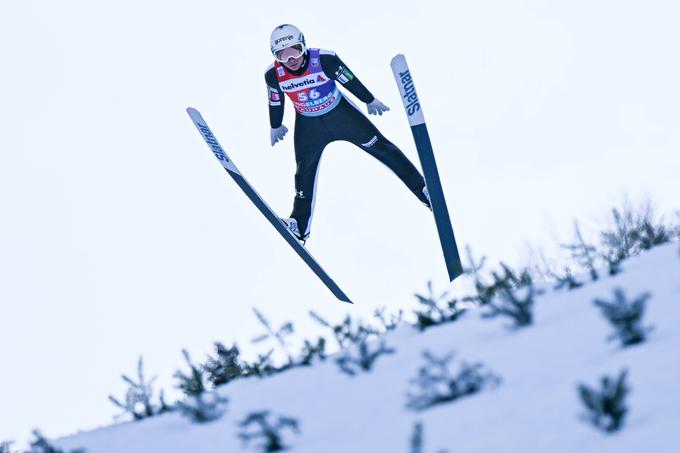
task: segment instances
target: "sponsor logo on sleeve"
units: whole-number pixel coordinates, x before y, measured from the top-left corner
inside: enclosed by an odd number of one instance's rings
[[[279,93],[276,89],[269,87],[269,105],[274,106],[281,105],[281,98]]]
[[[343,85],[354,79],[354,76],[352,72],[347,68],[343,66],[341,66],[336,70],[335,75],[338,81]]]

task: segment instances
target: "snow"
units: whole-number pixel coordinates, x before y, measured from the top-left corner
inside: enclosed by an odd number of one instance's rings
[[[680,258],[677,244],[667,244],[623,263],[622,272],[571,291],[554,291],[545,285],[545,293],[536,299],[534,325],[518,330],[508,329],[506,319],[482,319],[479,311],[470,311],[457,321],[420,332],[407,325],[385,335],[387,345],[396,349],[396,354],[379,357],[372,371],[351,377],[341,372],[332,357],[309,368],[297,368],[269,378],[236,380],[219,389],[220,394],[230,399],[222,419],[201,426],[173,413],[133,423],[124,423],[60,439],[54,442],[63,449],[84,447],[90,453],[135,453],[172,452],[210,453],[240,451],[256,451],[252,445],[246,449],[239,439],[237,423],[252,411],[263,410],[299,419],[300,435],[287,432],[284,438],[295,452],[408,452],[414,422],[423,421],[426,453],[446,449],[451,452],[572,452],[587,453],[648,451],[658,453],[678,451],[675,441],[680,419],[680,392],[676,391],[680,376]],[[439,356],[455,350],[454,371],[461,360],[480,362],[503,379],[498,387],[417,413],[405,408],[409,383],[423,361],[421,355],[426,349]],[[629,368],[629,412],[621,432],[606,435],[579,419],[583,409],[575,388],[580,382],[594,386],[604,374],[614,375],[624,368]],[[624,349],[607,339],[613,330],[592,302],[594,298],[613,299],[613,289],[621,287],[629,297],[651,292],[643,324],[655,326],[646,343]]]

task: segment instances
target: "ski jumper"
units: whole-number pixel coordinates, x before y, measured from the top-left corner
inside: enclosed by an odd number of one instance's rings
[[[281,126],[285,103],[284,94],[290,98],[296,111],[294,137],[296,165],[295,182],[295,195],[291,217],[297,221],[300,232],[305,236],[309,235],[315,200],[315,189],[320,160],[324,149],[329,143],[340,140],[351,142],[376,158],[392,170],[416,196],[421,202],[428,203],[423,191],[425,184],[424,178],[398,147],[385,138],[363,113],[338,90],[336,80],[363,102],[370,103],[375,98],[347,67],[334,52],[310,48],[305,56],[305,61],[299,70],[291,71],[277,61],[266,70],[265,79],[268,88],[270,125],[273,129]]]

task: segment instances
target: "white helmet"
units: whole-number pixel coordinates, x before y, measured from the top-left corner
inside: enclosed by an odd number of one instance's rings
[[[276,52],[277,52],[294,45],[301,45],[303,51],[306,50],[305,39],[301,31],[295,26],[288,24],[283,24],[274,29],[270,37],[270,45],[272,53],[276,56]]]

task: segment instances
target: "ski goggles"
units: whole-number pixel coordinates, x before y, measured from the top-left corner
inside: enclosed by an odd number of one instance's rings
[[[276,60],[282,63],[286,63],[290,59],[296,59],[302,56],[306,51],[306,47],[302,44],[297,44],[290,47],[285,48],[275,52],[274,53]]]

